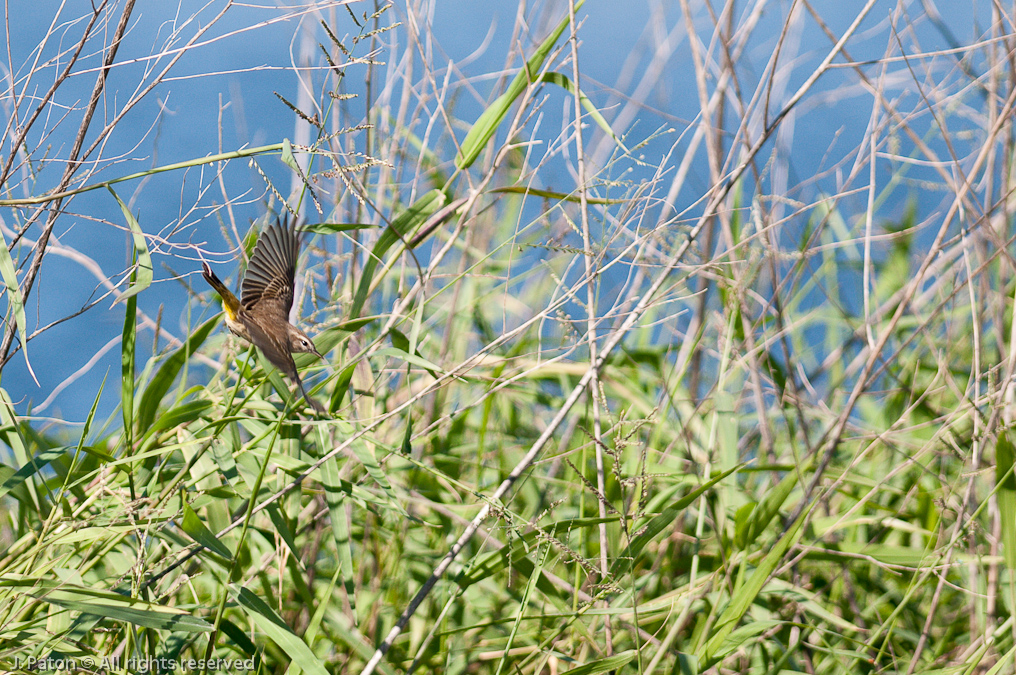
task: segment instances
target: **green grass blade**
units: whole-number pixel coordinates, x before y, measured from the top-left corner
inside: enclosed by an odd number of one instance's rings
[[[495,675],[501,675],[507,663],[509,656],[524,620],[531,600],[535,594],[538,583],[543,575],[543,570],[550,552],[550,545],[544,545],[540,550],[543,554],[538,556],[539,561],[532,572],[528,577],[528,581],[518,605],[515,617],[504,647]]]
[[[351,535],[345,505],[350,493],[345,490],[341,480],[337,458],[333,457],[320,466],[320,479],[325,491],[325,499],[328,506],[331,525],[331,534],[336,547],[338,562],[337,574],[341,576],[351,607],[355,610],[355,587],[354,582],[355,570],[353,559]],[[323,426],[318,426],[317,431],[321,447],[327,447],[328,443]]]
[[[301,232],[330,235],[353,231],[376,229],[379,227],[371,223],[345,223],[324,222],[318,223],[307,224],[300,227]]]
[[[783,556],[797,537],[810,510],[803,511],[796,521],[779,539],[762,560],[745,583],[737,588],[732,595],[727,606],[717,620],[711,632],[711,636],[697,655],[699,662],[708,669],[719,658],[724,644],[757,596],[770,576],[782,560]]]
[[[123,329],[121,347],[121,406],[122,410],[125,454],[130,457],[134,450],[135,409],[134,405],[135,383],[136,314],[136,298],[133,294],[126,297],[124,325]],[[136,267],[131,276],[133,280],[136,275]]]
[[[236,595],[237,601],[258,628],[277,644],[286,654],[306,672],[312,675],[329,675],[320,660],[301,638],[292,631],[271,607],[247,588],[238,588]]]
[[[638,653],[636,650],[629,650],[591,662],[582,665],[576,668],[568,670],[569,675],[595,675],[602,673],[614,671],[618,671],[630,662],[635,659]]]
[[[1007,433],[1000,432],[996,444],[996,482],[998,486],[998,502],[1000,514],[1004,559],[1010,571],[1016,570],[1016,475],[1013,470],[1014,458],[1016,450]]]
[[[749,547],[768,527],[799,483],[801,473],[810,469],[814,459],[810,458],[802,462],[798,470],[789,472],[771,489],[766,491],[764,496],[754,507],[735,536],[735,545],[742,549]]]
[[[209,632],[213,626],[183,610],[136,599],[110,591],[90,588],[78,587],[66,582],[40,581],[28,578],[20,579],[6,578],[0,581],[0,586],[17,590],[24,588],[23,592],[41,601],[94,616],[130,623],[138,626],[170,631],[195,632]]]
[[[156,417],[159,405],[169,390],[183,366],[204,341],[212,330],[221,321],[221,315],[217,315],[204,323],[192,332],[183,345],[171,354],[165,361],[145,388],[138,407],[137,418],[137,428],[139,433],[146,433]]]
[[[32,476],[37,474],[54,460],[66,454],[68,447],[58,447],[41,451],[25,465],[5,478],[0,474],[3,482],[0,486],[0,498],[6,496],[9,492],[22,484]],[[3,466],[4,469],[10,470],[10,467]]]
[[[613,139],[622,150],[627,154],[628,150],[620,139],[615,134],[607,121],[582,91],[576,88],[574,84],[568,77],[561,73],[553,72],[547,72],[541,78],[542,81],[560,86],[573,95],[578,95],[582,106],[586,109],[590,116],[606,135]]]
[[[131,213],[128,207],[111,187],[106,188],[112,193],[119,205],[131,230],[134,247],[134,259],[135,265],[132,275],[132,281],[128,290],[121,294],[113,304],[132,298],[151,285],[153,278],[153,267],[151,257],[144,234],[137,220]]]
[[[184,500],[183,509],[184,515],[181,524],[181,528],[189,537],[209,550],[227,560],[231,560],[233,556],[231,552],[207,527],[195,511]]]
[[[354,318],[358,317],[366,301],[377,268],[389,248],[401,240],[409,240],[414,232],[426,221],[428,217],[444,205],[447,200],[445,193],[437,189],[433,189],[421,197],[413,204],[400,213],[383,232],[374,246],[369,257],[365,263],[350,312],[349,317]]]
[[[569,17],[565,17],[551,34],[540,45],[509,85],[506,91],[497,98],[480,116],[467,134],[455,159],[455,165],[460,169],[465,169],[471,166],[504,119],[513,103],[522,95],[528,85],[539,76],[539,72],[553,47],[569,24]],[[576,13],[585,2],[581,0],[575,6]]]
[[[38,380],[35,375],[28,357],[27,342],[27,320],[24,305],[23,297],[20,291],[14,263],[12,259],[2,232],[0,232],[0,274],[3,278],[7,292],[9,307],[16,323],[22,349],[25,357],[26,365],[37,385],[39,384]]]
[[[611,576],[616,576],[625,573],[638,557],[645,546],[666,528],[672,525],[680,512],[686,508],[697,499],[707,490],[741,468],[743,463],[714,476],[707,482],[697,487],[686,495],[680,498],[644,525],[637,528],[639,533],[613,563],[611,567]]]
[[[494,188],[488,191],[492,193],[513,194],[519,194],[557,201],[565,201],[575,203],[581,203],[581,197],[575,194],[567,194],[559,192],[516,185]],[[591,197],[587,197],[586,201],[588,204],[601,205],[611,205],[627,203],[629,199],[611,199]]]

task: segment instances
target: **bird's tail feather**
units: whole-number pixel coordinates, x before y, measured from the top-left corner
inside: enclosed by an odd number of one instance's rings
[[[225,310],[231,318],[235,316],[240,306],[240,302],[236,297],[214,273],[207,262],[202,261],[202,276],[206,281],[217,293],[221,299]]]
[[[293,375],[299,389],[308,404],[321,414],[327,414],[327,409],[316,400],[312,398],[306,390],[299,375],[294,372]]]

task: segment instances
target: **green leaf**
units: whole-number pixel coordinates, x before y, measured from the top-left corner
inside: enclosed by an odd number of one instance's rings
[[[243,498],[249,497],[249,491],[246,490],[246,485],[241,478],[237,470],[237,465],[233,458],[230,448],[225,441],[217,437],[211,442],[211,449],[213,457],[227,483]]]
[[[559,201],[566,201],[575,203],[579,203],[581,199],[577,194],[568,194],[552,191],[520,186],[508,186],[504,187],[492,188],[489,192],[496,193],[521,194]],[[626,199],[611,199],[587,197],[587,204],[604,205],[610,205],[624,203],[630,201]]]
[[[275,527],[275,534],[279,536],[290,550],[294,556],[300,556],[301,550],[297,545],[292,530],[287,520],[279,508],[277,503],[274,502],[265,507],[270,519]]]
[[[542,549],[542,555],[538,555],[538,562],[532,574],[528,575],[528,581],[515,613],[515,618],[508,636],[496,672],[503,672],[516,638],[526,616],[531,600],[537,589],[538,583],[543,576],[543,571],[551,548],[549,544],[543,544]]]
[[[1016,450],[1007,432],[1000,432],[996,444],[996,482],[998,486],[998,500],[1001,522],[1001,533],[1003,541],[1003,551],[1006,564],[1010,571],[1016,569],[1016,475],[1013,470],[1014,460]]]
[[[328,407],[329,410],[339,410],[343,399],[349,390],[349,386],[358,363],[358,358],[347,364],[338,374],[334,379],[334,385]]]
[[[47,597],[40,600],[72,610],[99,617],[133,624],[142,627],[175,632],[209,632],[213,627],[201,619],[184,612],[170,614],[172,609],[148,603],[139,602],[136,607],[128,607],[104,604],[99,602],[81,602]]]
[[[755,502],[748,502],[739,507],[734,517],[735,529],[734,544],[736,548],[741,549],[746,548],[746,544],[749,540],[749,535],[750,517],[757,505]]]
[[[180,528],[192,539],[197,543],[228,561],[233,559],[231,551],[226,547],[204,523],[195,511],[184,500],[183,505],[184,516]]]
[[[445,372],[437,365],[421,357],[393,347],[379,349],[371,354],[372,357],[384,357],[389,356],[418,366],[430,372],[435,378]]]
[[[312,675],[329,675],[321,661],[300,637],[296,635],[266,603],[247,588],[239,588],[236,595],[237,601],[260,630],[276,643],[288,656],[306,672]]]
[[[810,469],[813,463],[814,454],[802,461],[797,470],[788,472],[775,487],[767,491],[761,501],[755,505],[749,516],[745,520],[743,527],[735,538],[735,545],[742,549],[749,547],[768,527],[770,523],[779,513],[780,509],[798,485],[801,475]]]
[[[409,338],[404,335],[401,331],[393,327],[393,328],[389,330],[389,336],[394,348],[403,352],[408,352],[410,349],[410,343]]]
[[[437,365],[425,359],[416,352],[413,341],[398,330],[393,328],[388,331],[394,348],[387,348],[377,351],[371,356],[380,356],[382,352],[393,357],[421,367],[429,372],[436,380],[441,370]]]
[[[67,582],[42,582],[31,578],[15,579],[8,577],[0,581],[0,587],[13,588],[44,602],[86,614],[154,629],[183,632],[211,632],[212,625],[182,610],[164,606],[104,590],[77,587]]]
[[[353,561],[351,533],[345,508],[346,501],[350,493],[346,490],[340,477],[340,471],[337,457],[332,457],[321,465],[319,470],[320,480],[325,490],[325,499],[328,506],[333,541],[336,547],[338,562],[337,574],[341,576],[351,607],[355,609],[355,567]],[[317,431],[320,447],[328,447],[329,443],[323,426],[319,425]]]
[[[70,466],[67,471],[68,477],[73,474],[78,465],[78,461],[81,454],[85,449],[86,440],[90,434],[91,428],[106,381],[108,374],[108,370],[101,383],[85,421],[79,436],[78,444],[75,450]]]
[[[2,233],[0,231],[0,274],[3,278],[7,291],[9,309],[13,311],[13,319],[17,325],[20,343],[24,354],[27,368],[36,384],[40,385],[29,361],[27,349],[27,322],[23,299],[17,278],[15,266]]]
[[[255,665],[254,672],[260,672],[260,655],[256,646],[239,627],[228,618],[223,618],[220,627],[223,633],[231,639],[236,647],[242,651],[247,656],[254,657],[255,661]]]
[[[155,419],[159,405],[172,385],[181,369],[190,357],[204,341],[213,328],[221,321],[221,315],[217,315],[195,329],[182,346],[172,353],[165,361],[145,388],[138,407],[137,420],[137,426],[139,433],[145,433]]]
[[[536,78],[551,50],[569,23],[569,17],[565,17],[552,34],[544,40],[510,84],[505,92],[498,97],[480,116],[467,134],[455,159],[455,165],[460,169],[465,169],[471,166],[503,120],[513,104]],[[581,0],[575,6],[576,13],[585,2]]]
[[[114,196],[120,207],[132,232],[134,247],[134,256],[135,266],[132,272],[132,281],[129,289],[119,296],[113,305],[133,297],[150,286],[153,279],[153,265],[145,237],[136,218],[131,214],[128,207],[111,187],[106,186]]]
[[[15,461],[22,457],[27,466],[29,456],[21,425],[14,413],[14,407],[9,395],[6,390],[0,388],[0,441],[12,451]],[[15,474],[15,469],[0,463],[0,479],[5,481]]]
[[[407,418],[406,430],[403,435],[403,440],[401,446],[401,453],[408,456],[413,456],[412,443],[412,416],[410,412]]]
[[[124,441],[127,456],[131,456],[134,451],[134,423],[135,409],[134,405],[135,379],[136,316],[136,299],[135,295],[126,296],[125,314],[121,345],[121,379],[122,399],[121,404],[123,419]],[[136,276],[136,267],[131,274],[132,283]]]
[[[302,173],[293,153],[291,143],[288,139],[284,139],[282,146],[281,156],[280,158],[282,162],[298,173]]]
[[[574,95],[578,95],[580,100],[580,104],[586,109],[590,116],[605,133],[616,142],[618,146],[627,153],[629,151],[614,133],[612,129],[605,119],[581,90],[577,89],[574,84],[568,77],[563,74],[555,72],[547,72],[541,78],[542,81],[558,85]]]
[[[326,329],[313,336],[315,345],[321,353],[326,354],[333,349],[343,340],[364,326],[375,320],[376,317],[366,317],[344,322]],[[306,364],[317,358],[312,355],[300,354],[296,356],[298,366],[305,365],[301,357],[307,357]]]
[[[997,662],[988,670],[983,675],[998,675],[1003,672],[1011,672],[1010,664],[1016,656],[1016,646],[1014,646],[997,660]],[[969,658],[967,662],[972,664],[970,668],[966,668],[962,672],[966,673],[975,672],[974,666],[980,663],[984,653],[978,652],[974,658]],[[957,671],[938,671],[941,672],[958,672],[958,668]],[[935,671],[925,671],[929,673]]]
[[[54,460],[62,456],[68,451],[65,446],[43,450],[31,459],[29,463],[5,477],[0,472],[0,479],[4,480],[0,488],[0,497],[7,495],[11,490],[16,488],[22,484],[30,477],[36,474]],[[0,464],[3,470],[14,471],[9,467]]]
[[[713,658],[719,660],[732,653],[767,630],[777,627],[785,622],[774,620],[764,620],[749,623],[730,632],[720,645],[717,650]]]
[[[666,528],[672,525],[680,512],[692,503],[707,490],[743,466],[740,464],[712,477],[709,481],[701,485],[666,508],[647,523],[637,528],[640,534],[636,536],[614,562],[611,567],[610,576],[617,576],[625,573],[638,557],[644,547]]]
[[[205,399],[198,399],[185,402],[174,406],[159,416],[146,433],[148,439],[153,434],[166,429],[172,429],[176,427],[193,421],[202,417],[213,405],[212,401]]]
[[[349,315],[353,318],[358,317],[366,301],[373,280],[374,274],[388,249],[398,241],[407,241],[418,228],[425,223],[429,216],[447,203],[446,193],[434,188],[424,195],[394,218],[375,244],[365,264]]]
[[[568,675],[591,675],[618,670],[633,660],[638,654],[637,650],[628,650],[623,652],[591,662],[567,671]]]
[[[300,227],[300,231],[319,234],[336,234],[344,232],[373,229],[377,229],[380,226],[370,223],[335,223],[326,222],[322,223],[307,224]]]
[[[885,544],[874,544],[863,541],[859,542],[841,541],[836,543],[821,544],[808,551],[806,557],[810,560],[817,560],[822,561],[833,560],[839,563],[847,562],[862,556],[879,564],[918,567],[929,564],[935,558],[934,554],[922,548],[913,548],[909,546]]]
[[[391,506],[404,516],[408,516],[396,496],[392,487],[379,463],[371,447],[361,440],[351,444],[350,448],[367,472],[384,492],[388,498]]]
[[[726,607],[711,630],[711,636],[697,655],[704,667],[709,668],[719,659],[725,642],[761,591],[765,583],[781,561],[784,555],[798,535],[810,511],[808,508],[799,516],[794,524],[786,531],[769,551],[751,574],[747,581],[734,591]]]

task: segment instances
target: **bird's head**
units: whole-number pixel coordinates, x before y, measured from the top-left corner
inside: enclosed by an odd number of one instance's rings
[[[324,356],[318,351],[310,337],[305,333],[291,324],[289,328],[290,335],[291,353],[310,353],[315,355],[320,358]]]

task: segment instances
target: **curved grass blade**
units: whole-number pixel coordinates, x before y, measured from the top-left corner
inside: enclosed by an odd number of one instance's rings
[[[20,343],[25,356],[26,366],[37,386],[41,386],[33,370],[28,356],[27,345],[27,322],[23,298],[19,286],[13,261],[2,233],[0,231],[0,274],[3,278],[7,291],[9,308],[17,325]]]
[[[3,482],[0,486],[0,498],[7,495],[11,490],[16,488],[22,484],[29,478],[43,469],[54,460],[66,454],[69,448],[61,446],[44,450],[35,455],[27,464],[5,477],[0,472],[0,478]],[[6,472],[11,471],[10,467],[0,465]]]
[[[144,434],[153,423],[159,406],[181,369],[190,357],[204,341],[208,335],[221,319],[219,314],[204,323],[192,332],[183,345],[170,355],[165,361],[145,388],[142,394],[136,417],[138,433]]]
[[[711,632],[711,636],[696,656],[704,668],[709,668],[719,659],[727,639],[741,620],[762,589],[765,583],[782,560],[785,553],[796,539],[811,509],[806,509],[772,547],[752,573],[746,582],[734,591],[727,606],[717,620]]]
[[[624,573],[640,554],[643,548],[667,527],[673,524],[679,512],[686,508],[707,490],[731,474],[743,467],[742,463],[716,475],[709,480],[678,500],[644,525],[638,528],[639,533],[613,563],[610,573],[611,577]]]
[[[301,638],[292,631],[271,607],[247,588],[238,588],[236,595],[237,601],[258,628],[277,644],[291,659],[293,663],[298,664],[304,671],[313,675],[329,675],[321,661]]]
[[[541,81],[558,85],[573,95],[578,95],[582,106],[586,109],[590,116],[603,131],[627,154],[628,150],[623,143],[614,133],[612,129],[603,116],[581,90],[576,88],[574,84],[568,77],[561,73],[555,72],[549,72],[540,77]]]
[[[398,241],[411,239],[412,233],[426,221],[429,216],[446,203],[447,199],[444,191],[433,189],[421,197],[413,204],[400,213],[383,232],[374,246],[369,257],[364,265],[361,278],[349,314],[351,318],[357,318],[365,303],[371,286],[375,271],[389,248]]]
[[[472,165],[484,147],[506,116],[511,106],[522,94],[530,83],[536,79],[539,71],[551,50],[569,23],[567,15],[559,24],[553,33],[544,40],[512,81],[505,92],[498,97],[480,116],[467,134],[455,159],[455,166],[460,169],[465,169]],[[575,4],[575,12],[585,3],[581,0]]]
[[[337,234],[345,232],[362,230],[377,229],[377,225],[370,223],[345,223],[323,222],[303,225],[299,228],[301,232],[320,234]]]
[[[87,614],[117,621],[121,621],[148,628],[171,631],[196,632],[209,632],[212,628],[211,624],[182,610],[144,601],[109,591],[74,586],[65,582],[52,582],[26,578],[18,579],[7,577],[0,581],[0,587],[12,588],[44,602]]]
[[[130,287],[114,301],[113,306],[120,302],[133,297],[150,286],[153,279],[153,265],[145,237],[136,218],[132,215],[128,207],[111,187],[106,186],[118,203],[131,230],[134,245],[135,263]]]
[[[192,539],[197,543],[228,561],[232,560],[232,553],[215,535],[204,523],[188,503],[183,501],[183,511],[184,515],[181,524],[181,529]]]
[[[136,299],[134,294],[129,295],[123,294],[126,299],[124,324],[121,345],[121,405],[123,417],[124,446],[129,457],[133,453],[134,449],[135,410],[134,401],[136,381],[135,374],[136,320],[137,322]],[[131,272],[132,286],[137,274],[137,266]],[[132,499],[134,497],[132,485]]]
[[[344,488],[336,456],[333,457],[320,466],[320,480],[325,490],[325,499],[329,509],[332,537],[336,547],[338,562],[335,575],[332,580],[332,587],[335,583],[340,575],[351,606],[355,610],[355,569],[353,561],[351,533],[345,509],[346,499],[351,495]],[[328,441],[323,426],[317,426],[318,441],[321,447],[328,447]],[[315,617],[320,622],[320,617],[315,612]]]
[[[1003,432],[998,435],[996,446],[996,482],[998,486],[998,501],[1001,524],[1001,533],[1003,541],[1003,550],[1005,562],[1010,571],[1016,569],[1016,475],[1013,471],[1014,459],[1016,455],[1016,450],[1007,433]]]
[[[580,197],[576,195],[520,186],[508,186],[490,189],[489,192],[498,193],[519,194],[550,199],[557,201],[566,201],[576,203],[581,201]],[[586,203],[596,205],[610,205],[628,203],[629,199],[609,199],[603,198],[587,197]]]
[[[569,675],[595,675],[602,673],[614,671],[618,671],[634,659],[637,655],[637,650],[628,650],[623,652],[588,663],[568,671]]]

